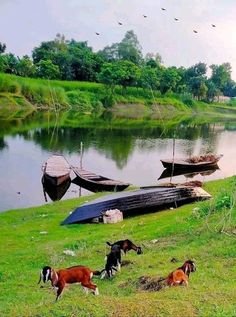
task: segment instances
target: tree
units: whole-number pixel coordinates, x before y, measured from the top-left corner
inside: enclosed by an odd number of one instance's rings
[[[99,51],[98,54],[104,61],[109,62],[117,61],[119,58],[118,53],[118,49],[119,43],[115,43],[110,46],[109,46],[104,47],[104,49]]]
[[[3,54],[5,52],[6,48],[6,44],[0,42],[0,54]]]
[[[207,95],[206,93],[207,101],[209,102],[213,102],[217,96],[218,98],[220,94],[220,91],[213,82],[209,79],[206,83],[208,89],[207,91]]]
[[[156,68],[162,64],[163,62],[161,55],[159,53],[153,54],[155,53],[147,53],[144,59],[147,66],[152,66],[150,67]]]
[[[190,90],[194,97],[197,97],[198,100],[203,99],[205,98],[207,93],[208,87],[207,87],[204,79],[200,76],[196,77],[191,78],[190,83]]]
[[[25,77],[33,77],[35,75],[36,69],[34,65],[29,56],[26,55],[22,57],[24,58],[19,59],[19,61],[17,65],[16,70],[17,75]]]
[[[51,60],[41,60],[37,65],[37,73],[38,77],[48,79],[60,79],[60,71],[58,66],[54,64],[53,64]]]
[[[216,85],[216,87],[222,91],[223,91],[224,87],[231,79],[231,65],[228,63],[224,63],[220,65],[216,65],[214,64],[210,66],[210,67],[212,71],[212,74],[210,78],[212,82]]]
[[[164,69],[162,73],[160,83],[160,87],[161,93],[165,94],[166,92],[170,91],[174,91],[178,83],[181,79],[181,78],[176,67],[169,67],[165,69]]]
[[[19,62],[19,58],[18,60],[12,53],[7,54],[3,55],[4,61],[4,72],[11,74],[17,74],[17,67]]]
[[[200,62],[198,63],[193,66],[189,68],[188,68],[186,72],[187,80],[190,78],[195,77],[201,77],[199,76],[203,77],[205,76],[207,71],[207,67],[205,63]]]
[[[236,82],[231,79],[229,80],[228,80],[226,84],[224,86],[223,90],[223,94],[226,96],[232,97],[236,97]]]
[[[141,63],[142,59],[141,47],[138,40],[136,35],[135,35],[134,31],[131,30],[126,32],[125,36],[119,44],[118,47],[118,55],[119,59],[129,61],[137,65],[139,65]]]
[[[139,85],[144,88],[156,90],[159,89],[160,83],[160,79],[158,76],[156,68],[154,68],[150,66],[145,66],[141,68],[141,72],[139,80]]]

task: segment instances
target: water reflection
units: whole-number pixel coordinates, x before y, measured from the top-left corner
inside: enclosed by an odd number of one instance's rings
[[[71,184],[71,179],[69,179],[65,181],[59,185],[58,186],[54,185],[50,182],[44,177],[43,176],[42,181],[43,190],[45,201],[46,202],[48,202],[47,194],[52,201],[56,201],[62,199],[62,198],[65,194],[69,188]]]
[[[165,124],[150,120],[134,120],[114,119],[112,115],[96,118],[87,117],[83,118],[73,112],[60,114],[55,125],[55,113],[45,112],[28,113],[25,118],[6,120],[1,119],[0,126],[0,174],[1,210],[39,205],[45,203],[45,196],[43,192],[41,180],[42,176],[41,167],[52,153],[62,153],[72,165],[79,166],[79,160],[80,142],[83,142],[84,148],[83,167],[95,173],[114,179],[118,179],[136,186],[145,186],[154,185],[167,179],[161,178],[157,180],[164,170],[159,159],[172,158],[173,148],[173,141],[175,137],[175,157],[187,157],[195,155],[202,155],[209,152],[224,155],[219,164],[220,169],[214,171],[202,171],[196,174],[187,173],[174,176],[173,182],[182,182],[191,176],[202,181],[226,177],[235,174],[236,166],[233,159],[236,155],[235,141],[236,137],[236,122],[226,122],[197,124],[189,119],[179,120]],[[54,193],[45,185],[45,192],[48,199],[66,199],[80,196],[79,188],[74,183],[70,183],[64,194]],[[81,195],[90,193],[82,189]]]
[[[184,176],[186,179],[191,178],[193,178],[198,175],[204,176],[208,176],[219,170],[219,169],[218,165],[216,165],[212,167],[199,168],[197,171],[195,167],[195,169],[194,172],[189,169],[182,170],[176,169],[172,171],[171,169],[164,169],[160,176],[159,176],[158,180],[168,178],[172,178],[176,176],[184,175]]]

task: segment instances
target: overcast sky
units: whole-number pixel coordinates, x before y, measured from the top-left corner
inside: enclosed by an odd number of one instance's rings
[[[32,49],[40,44],[40,42],[53,39],[57,33],[62,33],[69,39],[73,38],[78,41],[86,41],[96,51],[107,45],[121,41],[127,30],[134,30],[140,42],[144,55],[148,52],[160,52],[165,65],[190,66],[200,61],[209,65],[230,62],[232,66],[232,78],[236,81],[236,0],[0,0],[0,42],[6,43],[8,51],[20,56],[31,53]],[[122,26],[118,25],[118,21],[122,22]],[[180,21],[174,21],[175,16]],[[216,24],[215,29],[210,24]],[[199,33],[193,33],[194,28]],[[100,32],[99,37],[94,32]],[[148,18],[142,17],[144,13]],[[163,6],[165,11],[161,10]]]

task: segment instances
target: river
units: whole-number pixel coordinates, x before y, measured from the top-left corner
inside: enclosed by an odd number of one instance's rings
[[[73,124],[67,119],[62,122],[57,121],[53,125],[53,114],[41,114],[33,114],[23,119],[6,120],[5,118],[0,120],[0,170],[1,174],[0,183],[0,211],[19,208],[41,205],[51,201],[50,197],[44,192],[41,180],[42,176],[41,166],[52,153],[62,153],[72,165],[79,166],[80,156],[80,143],[83,142],[83,167],[88,170],[111,178],[128,182],[136,186],[148,186],[170,181],[169,177],[158,180],[164,169],[160,161],[163,158],[172,158],[174,143],[175,156],[180,158],[209,153],[224,154],[219,163],[219,170],[194,174],[179,175],[173,178],[172,182],[180,182],[192,180],[198,180],[205,181],[227,177],[236,174],[236,163],[234,159],[236,155],[236,122],[219,122],[197,124],[189,120],[173,124],[157,123],[147,121],[137,122],[131,120],[115,122],[110,118],[99,119],[99,122],[87,124],[87,119],[80,118],[78,122]],[[67,199],[90,194],[90,192],[72,183],[62,199]]]

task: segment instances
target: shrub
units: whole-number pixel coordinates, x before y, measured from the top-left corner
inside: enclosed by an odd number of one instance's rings
[[[85,93],[78,91],[70,91],[66,93],[69,103],[72,106],[77,106],[80,111],[83,112],[91,112],[93,109],[88,95]]]

